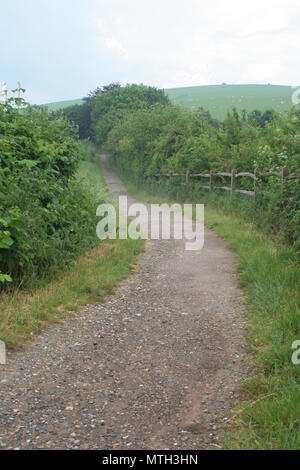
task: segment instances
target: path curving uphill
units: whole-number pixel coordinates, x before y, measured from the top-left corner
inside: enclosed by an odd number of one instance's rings
[[[136,273],[122,283],[117,293],[103,304],[90,307],[80,316],[49,328],[26,351],[9,354],[7,366],[0,372],[0,448],[37,449],[207,449],[220,444],[219,439],[222,428],[239,393],[245,363],[243,322],[242,295],[238,285],[235,259],[222,240],[209,230],[205,230],[205,248],[198,252],[185,251],[183,241],[148,241],[146,252],[140,256]],[[127,194],[123,184],[111,170],[105,155],[102,162],[107,183],[114,197]]]

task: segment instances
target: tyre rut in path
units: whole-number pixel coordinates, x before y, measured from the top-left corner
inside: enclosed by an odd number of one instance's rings
[[[235,259],[222,240],[209,230],[205,231],[205,248],[199,252],[186,252],[182,241],[148,241],[146,252],[140,256],[136,273],[122,283],[117,292],[103,304],[88,306],[80,316],[48,328],[25,351],[9,353],[7,366],[0,368],[0,448],[88,449],[207,449],[219,444],[220,432],[238,395],[245,364],[242,295],[237,283]],[[107,182],[113,196],[127,193],[119,178],[110,170],[105,155],[102,162]]]

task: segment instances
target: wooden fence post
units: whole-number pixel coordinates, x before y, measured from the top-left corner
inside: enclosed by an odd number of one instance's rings
[[[255,169],[254,172],[254,205],[256,204],[257,196],[257,188],[258,174],[259,174],[257,169]]]
[[[210,190],[213,190],[215,182],[214,172],[212,169],[210,172]]]
[[[233,169],[231,173],[231,196],[233,193],[235,188],[236,182],[236,178],[237,170]]]
[[[189,185],[190,181],[190,174],[191,174],[190,170],[187,170],[186,175],[186,184]]]
[[[289,174],[289,170],[287,166],[285,166],[284,168],[283,166],[282,173],[282,177],[283,181],[288,178]]]

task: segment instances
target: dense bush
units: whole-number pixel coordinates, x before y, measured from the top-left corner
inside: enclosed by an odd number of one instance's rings
[[[163,91],[158,90],[155,88],[142,85],[128,85],[124,87],[114,87],[107,92],[99,95],[96,98],[93,102],[92,109],[91,118],[92,134],[96,143],[101,146],[105,143],[109,132],[127,113],[131,111],[133,112],[139,109],[147,109],[155,103],[169,104],[169,100]]]
[[[82,157],[82,150],[78,144],[76,130],[64,119],[49,119],[46,111],[24,107],[20,110],[19,105],[23,103],[18,100],[12,99],[0,105],[0,267],[2,274],[0,280],[10,280],[2,275],[10,276],[15,284],[28,284],[32,279],[39,278],[54,272],[70,262],[78,252],[91,245],[95,239],[94,201],[87,191],[84,191],[74,177],[79,162]]]

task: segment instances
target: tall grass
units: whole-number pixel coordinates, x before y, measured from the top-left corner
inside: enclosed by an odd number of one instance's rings
[[[246,303],[248,311],[247,335],[249,348],[254,357],[255,372],[245,385],[247,400],[236,409],[226,440],[228,448],[273,449],[299,449],[300,445],[299,413],[300,407],[300,367],[292,364],[292,343],[300,338],[300,266],[298,254],[292,249],[268,239],[253,226],[231,215],[225,215],[220,211],[208,206],[206,210],[206,223],[225,239],[238,256],[239,262],[240,281],[246,295]]]

